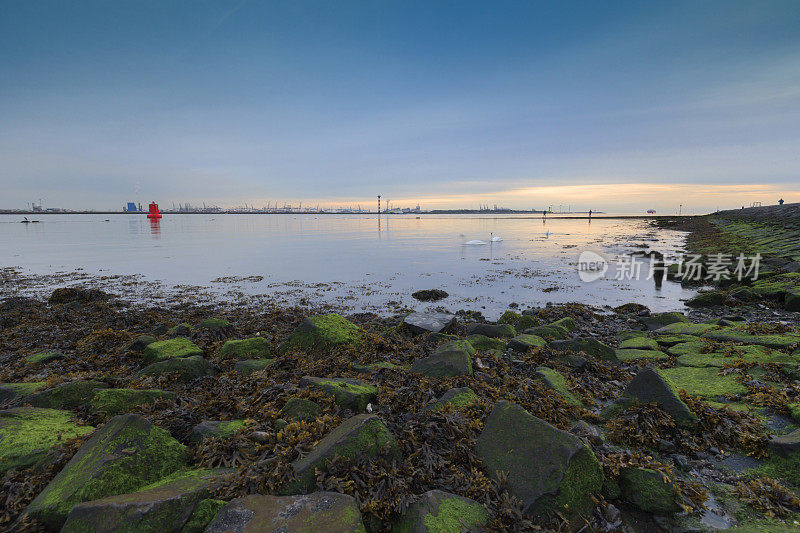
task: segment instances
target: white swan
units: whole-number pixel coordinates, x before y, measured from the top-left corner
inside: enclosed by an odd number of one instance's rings
[[[493,236],[493,233],[490,233],[491,238],[491,242],[502,242],[503,240],[501,237],[497,236]]]

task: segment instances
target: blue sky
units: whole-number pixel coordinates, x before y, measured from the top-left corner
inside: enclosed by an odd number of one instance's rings
[[[635,211],[647,206],[669,211],[679,202],[698,210],[777,200],[800,201],[800,4],[794,1],[646,2],[268,2],[156,1],[38,2],[7,0],[0,4],[0,175],[3,192],[0,208],[18,207],[42,197],[46,206],[117,208],[127,200],[263,205],[268,201],[371,205],[378,192],[399,205],[421,204],[430,208],[494,203],[525,208],[564,203],[588,210]]]

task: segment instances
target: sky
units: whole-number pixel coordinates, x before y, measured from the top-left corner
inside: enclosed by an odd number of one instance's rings
[[[472,208],[485,204],[521,209],[554,207],[611,212],[673,211],[696,212],[800,199],[800,7],[796,1],[482,1],[207,1],[57,1],[2,0],[0,14],[0,208],[21,208],[41,198],[45,207],[119,209],[126,201],[263,206],[270,202],[373,207],[377,193],[397,207]]]

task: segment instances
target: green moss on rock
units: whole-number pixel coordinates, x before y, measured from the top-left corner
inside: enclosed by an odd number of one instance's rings
[[[582,402],[569,389],[568,383],[565,377],[560,373],[554,369],[541,366],[536,369],[536,376],[551,389],[559,393],[564,399],[568,403],[575,406],[581,406]]]
[[[654,470],[641,468],[625,468],[620,472],[619,484],[622,491],[622,497],[642,510],[647,512],[664,513],[674,513],[681,510],[677,503],[677,490],[669,480],[665,480],[663,475],[659,472]]]
[[[745,394],[748,390],[745,386],[737,382],[734,375],[720,375],[717,368],[676,367],[676,368],[659,369],[658,372],[678,389],[684,389],[690,394],[704,398],[716,398],[721,396]]]
[[[677,322],[665,326],[655,330],[657,335],[673,335],[675,334],[699,336],[711,330],[719,328],[718,326],[711,324],[699,324],[684,322]]]
[[[667,354],[658,350],[640,349],[630,349],[625,348],[621,349],[616,349],[615,354],[618,361],[629,361],[639,359],[655,360],[668,358]]]
[[[100,499],[109,496],[131,492],[161,479],[183,467],[187,460],[186,449],[166,432],[138,415],[128,414],[113,418],[92,436],[26,509],[27,513],[37,518],[51,528],[60,526],[74,506],[81,502]]]
[[[255,372],[263,370],[273,363],[275,359],[254,359],[252,360],[247,360],[237,361],[234,367],[234,371],[244,375],[249,375]]]
[[[33,393],[46,387],[47,383],[45,382],[22,382],[18,383],[4,383],[0,384],[0,402],[6,402],[25,397]]]
[[[204,352],[189,339],[184,337],[176,337],[176,338],[155,342],[145,347],[142,357],[144,362],[148,364],[172,358],[188,357],[197,355],[202,356]]]
[[[475,392],[470,387],[463,387],[450,389],[443,394],[438,400],[426,406],[425,409],[431,411],[439,411],[448,405],[456,409],[472,405],[478,402],[479,398]]]
[[[299,325],[280,349],[284,352],[290,350],[317,351],[326,351],[339,346],[346,346],[354,348],[361,347],[365,341],[366,333],[359,327],[338,314],[326,314],[308,317]]]
[[[322,408],[316,403],[310,400],[303,398],[290,398],[281,410],[280,414],[283,419],[291,421],[310,421],[316,419],[322,412]]]
[[[509,324],[514,325],[517,323],[521,316],[520,314],[514,311],[509,310],[504,312],[497,321],[498,324]]]
[[[59,409],[73,409],[81,406],[89,402],[94,397],[96,389],[104,389],[108,387],[106,383],[98,381],[76,381],[60,384],[51,389],[34,393],[27,397],[26,402],[36,407]]]
[[[25,357],[25,363],[32,366],[44,364],[51,361],[62,359],[65,357],[64,354],[59,351],[55,350],[51,350],[49,351],[44,351],[33,354]]]
[[[483,506],[471,499],[437,490],[433,490],[422,495],[418,501],[411,505],[392,528],[392,533],[443,533],[481,530],[488,524],[490,517],[488,512]]]
[[[251,338],[236,340],[230,340],[225,343],[219,353],[221,359],[237,359],[241,360],[250,359],[267,358],[271,355],[268,341],[261,337],[253,337]]]
[[[490,350],[503,350],[506,346],[506,342],[497,338],[491,338],[484,335],[475,334],[467,337],[466,340],[477,352],[482,352]]]
[[[224,330],[232,328],[232,324],[228,320],[217,318],[209,318],[201,321],[198,325],[199,328],[218,330]]]
[[[213,499],[204,499],[198,503],[189,520],[183,527],[180,533],[201,533],[206,530],[207,526],[213,521],[219,511],[226,503],[225,501]]]
[[[622,349],[654,350],[659,350],[660,346],[656,340],[645,337],[636,337],[622,341],[619,346]]]
[[[9,470],[33,467],[42,462],[49,451],[67,440],[90,433],[95,430],[92,426],[79,425],[73,421],[73,414],[68,411],[42,408],[21,407],[0,411],[0,476]]]
[[[154,389],[105,389],[95,391],[95,395],[91,403],[92,410],[96,412],[101,412],[111,416],[127,412],[132,408],[138,406],[153,403],[161,399],[169,400],[173,400],[177,397],[173,392]]]
[[[156,376],[164,374],[175,374],[180,381],[189,381],[214,374],[213,366],[204,358],[200,356],[174,358],[158,361],[149,365],[140,371],[137,375],[138,377],[151,376]]]
[[[378,389],[374,386],[368,383],[349,378],[321,378],[306,376],[301,379],[300,384],[315,388],[333,396],[337,404],[350,409],[356,412],[364,412],[368,403],[375,402],[377,395]]]

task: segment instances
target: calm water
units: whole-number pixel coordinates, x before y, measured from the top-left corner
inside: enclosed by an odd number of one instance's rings
[[[201,285],[217,297],[237,293],[270,295],[283,301],[325,302],[357,310],[391,311],[398,303],[419,309],[430,307],[409,297],[412,291],[440,287],[452,296],[436,304],[454,310],[462,308],[483,310],[488,317],[498,316],[512,301],[524,306],[540,306],[550,302],[580,302],[601,306],[637,301],[657,310],[680,309],[691,293],[668,281],[659,291],[652,280],[614,280],[614,263],[606,278],[587,284],[579,280],[575,266],[579,253],[587,248],[610,256],[649,248],[672,254],[682,246],[682,233],[652,229],[646,221],[611,219],[580,220],[527,218],[518,216],[454,215],[389,216],[363,215],[168,215],[153,224],[142,215],[40,215],[36,224],[20,224],[21,216],[0,216],[0,266],[20,268],[23,274],[49,275],[81,269],[87,275],[138,275],[141,281],[157,282],[166,291],[177,285]],[[489,241],[491,233],[504,239],[500,242],[483,245],[464,245],[469,240]]]

